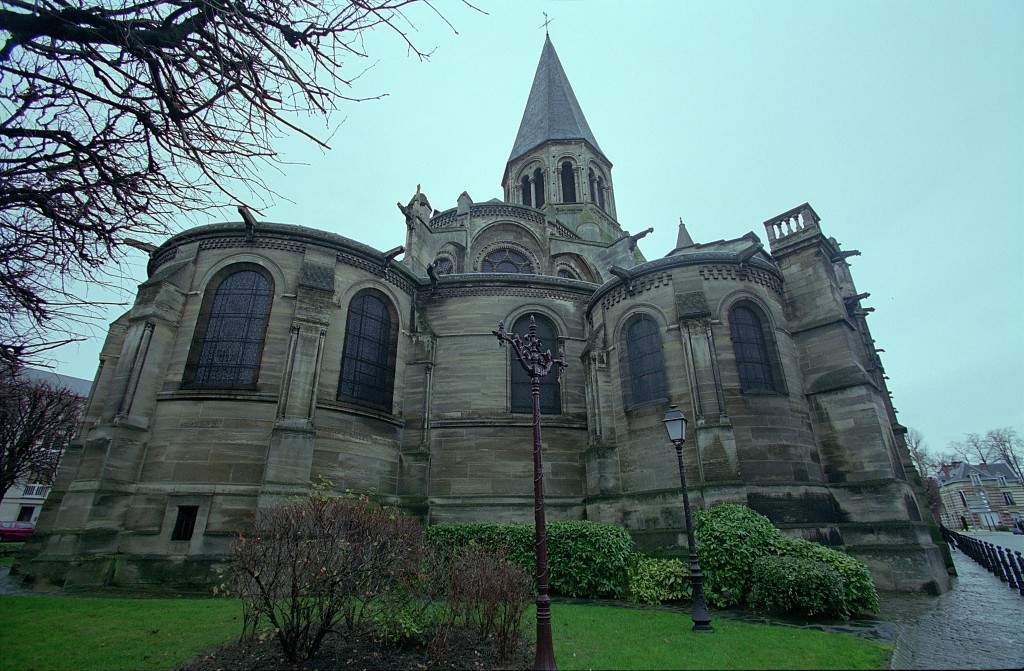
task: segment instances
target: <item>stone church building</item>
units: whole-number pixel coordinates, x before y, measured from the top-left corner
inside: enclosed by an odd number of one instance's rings
[[[550,40],[545,41],[520,127],[502,175],[503,199],[476,203],[464,192],[455,207],[438,211],[419,190],[395,217],[406,236],[404,247],[382,252],[340,235],[302,226],[251,221],[200,226],[173,236],[153,252],[135,304],[110,326],[79,435],[68,451],[22,570],[41,584],[91,585],[207,582],[233,540],[257,509],[306,492],[323,476],[338,489],[365,493],[430,521],[532,519],[530,383],[492,333],[499,321],[521,333],[534,315],[542,339],[570,363],[560,380],[549,375],[541,390],[548,518],[595,520],[623,525],[649,553],[678,553],[685,544],[675,454],[660,423],[669,404],[677,404],[690,419],[685,454],[695,505],[742,501],[791,534],[842,547],[868,562],[881,589],[945,589],[949,577],[918,504],[912,471],[878,356],[847,261],[857,251],[843,250],[808,203],[764,221],[767,249],[758,233],[696,243],[680,222],[676,247],[648,261],[618,220],[613,167],[584,116]]]

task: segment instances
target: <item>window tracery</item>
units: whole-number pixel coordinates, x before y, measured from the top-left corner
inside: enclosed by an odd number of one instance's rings
[[[733,306],[729,312],[730,332],[742,391],[762,391],[775,392],[782,390],[775,373],[770,349],[774,344],[767,332],[765,320],[758,309],[748,302],[742,302]]]
[[[366,289],[356,294],[350,303],[347,314],[341,373],[339,378],[338,399],[389,412],[392,408],[395,367],[397,348],[397,315],[389,299],[378,290]]]
[[[625,329],[628,367],[628,405],[634,405],[667,397],[661,333],[657,322],[648,314],[639,314],[632,318]]]
[[[534,272],[532,265],[526,255],[508,247],[502,247],[491,251],[485,255],[480,268],[481,272],[508,273],[529,274]]]
[[[216,275],[208,285],[201,308],[183,378],[183,388],[253,388],[257,383],[266,333],[273,297],[273,281],[268,272],[257,264],[247,263],[230,266]]]

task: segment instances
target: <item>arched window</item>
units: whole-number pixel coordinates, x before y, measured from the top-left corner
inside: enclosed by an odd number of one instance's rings
[[[258,264],[244,263],[230,266],[217,273],[208,285],[204,296],[185,369],[182,386],[188,388],[256,388],[267,326],[272,304],[274,283],[268,272]]]
[[[523,175],[521,182],[522,200],[524,206],[532,206],[532,201],[531,186],[529,176]]]
[[[600,208],[603,210],[605,209],[605,202],[604,181],[602,177],[597,177],[597,202]]]
[[[568,160],[562,163],[560,172],[563,197],[563,202],[568,203],[573,203],[577,202],[574,170],[572,165]]]
[[[455,273],[455,264],[453,259],[449,256],[441,255],[436,258],[434,264],[434,271],[436,275],[445,275]]]
[[[516,413],[532,413],[531,379],[518,360],[513,351],[511,365],[511,412]],[[541,378],[540,391],[540,409],[542,414],[561,414],[561,404],[560,384],[558,380],[558,371],[553,368],[547,375]],[[556,331],[551,321],[540,315],[534,315],[537,328],[536,332],[542,347],[557,355],[557,342]],[[524,315],[515,321],[512,331],[524,336],[528,331],[530,315]]]
[[[535,207],[540,208],[544,206],[545,202],[544,175],[541,169],[537,168],[534,172],[534,176],[533,178],[535,190]]]
[[[580,279],[571,269],[562,267],[557,272],[557,276],[559,277],[571,279]]]
[[[534,272],[532,266],[526,256],[512,249],[506,248],[501,248],[490,252],[484,257],[481,267],[481,272],[510,273],[514,273],[529,274]]]
[[[760,314],[760,310],[745,301],[731,307],[729,314],[730,330],[741,387],[742,391],[777,391],[781,389],[774,371],[768,345],[772,340],[766,326],[767,322]]]
[[[625,362],[628,381],[623,385],[627,395],[626,406],[630,406],[667,397],[667,388],[665,378],[661,331],[656,321],[647,314],[639,314],[632,318],[625,329],[627,357]]]
[[[338,390],[338,399],[389,412],[392,408],[398,330],[397,315],[391,302],[383,293],[374,289],[365,289],[356,294],[348,307],[341,373]]]
[[[591,201],[596,204],[598,202],[597,189],[597,182],[595,178],[594,172],[592,169],[588,169],[588,178],[589,190]]]

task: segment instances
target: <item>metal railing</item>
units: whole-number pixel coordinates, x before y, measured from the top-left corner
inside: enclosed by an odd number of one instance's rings
[[[944,526],[939,526],[944,540],[955,549],[960,551],[984,567],[1012,589],[1016,589],[1024,597],[1024,559],[1020,551],[1013,551],[985,541],[950,530]]]

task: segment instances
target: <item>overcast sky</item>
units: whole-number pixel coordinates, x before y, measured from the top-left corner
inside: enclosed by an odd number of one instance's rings
[[[325,229],[385,249],[404,243],[404,222],[394,202],[407,201],[420,183],[436,209],[450,208],[464,189],[477,201],[501,196],[500,177],[514,139],[543,42],[543,10],[553,18],[549,32],[585,114],[613,169],[620,224],[629,231],[656,228],[639,246],[648,259],[661,257],[674,246],[677,219],[683,217],[696,241],[732,238],[752,230],[766,241],[761,221],[808,200],[821,216],[823,231],[863,255],[852,259],[853,278],[876,311],[868,320],[883,356],[901,423],[919,429],[934,448],[969,432],[1011,425],[1024,432],[1024,271],[1021,264],[1024,232],[1024,2],[723,2],[474,1],[489,13],[485,17],[452,0],[439,3],[460,33],[456,36],[428,12],[413,12],[415,42],[437,49],[426,63],[409,56],[395,38],[381,33],[368,40],[376,66],[358,82],[355,94],[389,93],[383,100],[350,105],[337,117],[329,153],[293,138],[278,145],[291,166],[267,179],[282,197],[262,218]],[[95,371],[102,333],[57,352],[57,372],[91,379]],[[144,278],[144,259],[139,252],[129,262],[127,289]]]

